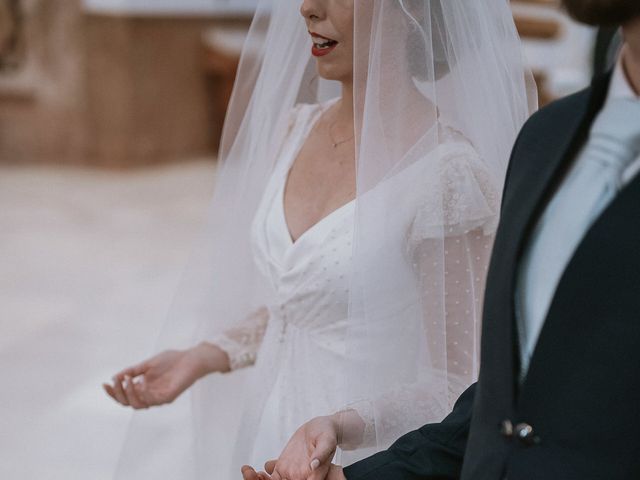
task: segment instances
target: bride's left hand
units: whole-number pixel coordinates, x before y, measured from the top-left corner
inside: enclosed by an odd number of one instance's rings
[[[295,433],[289,441],[276,463],[271,478],[275,480],[324,480],[327,476],[331,467],[331,462],[338,446],[338,435],[339,423],[336,416],[321,416],[313,419],[301,426]]]

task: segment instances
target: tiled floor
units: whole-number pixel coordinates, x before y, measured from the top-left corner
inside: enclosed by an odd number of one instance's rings
[[[213,184],[213,162],[196,161],[177,166],[150,169],[129,173],[111,173],[66,169],[41,169],[0,168],[0,478],[10,480],[110,480],[124,439],[130,413],[107,398],[99,386],[116,370],[142,358],[150,351],[189,250],[190,241],[202,222]]]

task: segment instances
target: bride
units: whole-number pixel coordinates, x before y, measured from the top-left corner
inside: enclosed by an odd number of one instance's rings
[[[174,402],[187,388],[192,391],[197,478],[235,478],[240,465],[275,457],[299,425],[313,417],[348,410],[354,433],[341,444],[344,463],[386,446],[402,433],[423,424],[442,419],[460,392],[476,379],[479,323],[485,274],[498,214],[502,183],[511,145],[530,108],[517,34],[506,2],[458,0],[261,0],[244,51],[225,128],[209,229],[192,261],[163,337],[163,344],[178,343],[186,330],[197,345],[165,351],[116,375],[104,390],[119,403],[137,410]],[[230,380],[243,369],[249,373],[240,380]],[[124,452],[137,448],[130,440]]]

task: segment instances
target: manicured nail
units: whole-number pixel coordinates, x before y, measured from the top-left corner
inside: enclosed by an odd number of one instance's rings
[[[311,470],[313,471],[317,469],[320,465],[320,460],[318,459],[313,459],[310,465]]]

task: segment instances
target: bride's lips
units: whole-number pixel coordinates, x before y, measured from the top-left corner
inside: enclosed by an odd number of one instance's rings
[[[322,57],[330,54],[336,47],[340,43],[336,41],[321,35],[314,32],[309,32],[312,38],[313,43],[312,48],[312,55],[316,57]]]

